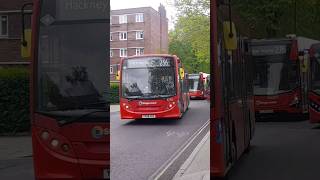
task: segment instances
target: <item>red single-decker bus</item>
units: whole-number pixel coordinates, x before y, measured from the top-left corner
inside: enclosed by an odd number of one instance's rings
[[[141,56],[136,56],[124,58],[121,60],[120,67],[121,68],[118,76],[120,80],[120,107],[121,119],[140,119],[145,118],[150,119],[157,118],[155,119],[170,118],[181,118],[183,114],[187,111],[190,101],[188,91],[188,86],[181,60],[176,55],[145,55]]]
[[[28,56],[27,50],[31,50],[30,103],[34,168],[36,179],[109,179],[109,105],[107,101],[108,82],[107,63],[108,54],[105,49],[107,46],[106,35],[110,10],[109,1],[105,0],[77,1],[53,0],[33,0],[33,9],[31,30],[24,30],[22,42],[22,54]]]

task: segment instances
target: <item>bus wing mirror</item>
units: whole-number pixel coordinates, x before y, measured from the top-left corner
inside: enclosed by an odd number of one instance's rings
[[[24,58],[30,58],[31,56],[31,31],[32,33],[31,29],[26,29],[25,26],[25,13],[26,15],[25,8],[28,6],[33,6],[33,3],[25,3],[21,8],[21,19],[22,27],[21,48],[21,56]]]
[[[120,78],[120,71],[117,71],[116,77],[116,81],[117,79],[119,82]]]
[[[184,79],[185,75],[185,73],[183,68],[180,68],[179,71],[181,79]]]
[[[225,21],[223,24],[223,32],[225,45],[225,49],[228,50],[236,50],[237,48],[237,35],[234,23],[229,21]]]
[[[32,32],[31,29],[25,29],[24,32],[24,39],[22,43],[21,44],[21,54],[22,58],[30,58],[31,56],[31,36]]]

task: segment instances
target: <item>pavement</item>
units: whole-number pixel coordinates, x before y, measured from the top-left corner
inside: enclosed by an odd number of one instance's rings
[[[174,180],[210,180],[210,133],[209,131],[206,135],[194,150],[192,153],[180,168],[176,175],[175,174]]]
[[[117,105],[110,105],[110,110],[111,114],[113,112],[119,112],[120,111],[120,107],[119,104],[115,104]]]

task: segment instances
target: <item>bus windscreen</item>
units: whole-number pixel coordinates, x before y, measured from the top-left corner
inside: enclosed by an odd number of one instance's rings
[[[252,56],[254,63],[255,76],[254,83],[254,95],[274,95],[286,92],[291,90],[297,87],[299,82],[298,75],[298,65],[290,60],[288,54],[283,47],[286,46],[276,46],[272,48],[267,48],[264,50],[261,48],[252,51]],[[271,52],[275,54],[270,55]]]
[[[122,97],[129,99],[148,99],[167,98],[176,95],[175,74],[175,70],[174,59],[170,57],[136,57],[138,58],[124,59],[122,66]]]

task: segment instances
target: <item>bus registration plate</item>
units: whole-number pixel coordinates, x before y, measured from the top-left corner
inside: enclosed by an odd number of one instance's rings
[[[258,112],[264,114],[269,113],[274,113],[274,111],[272,110],[261,110]]]
[[[156,116],[154,115],[142,115],[142,118],[156,118]]]

